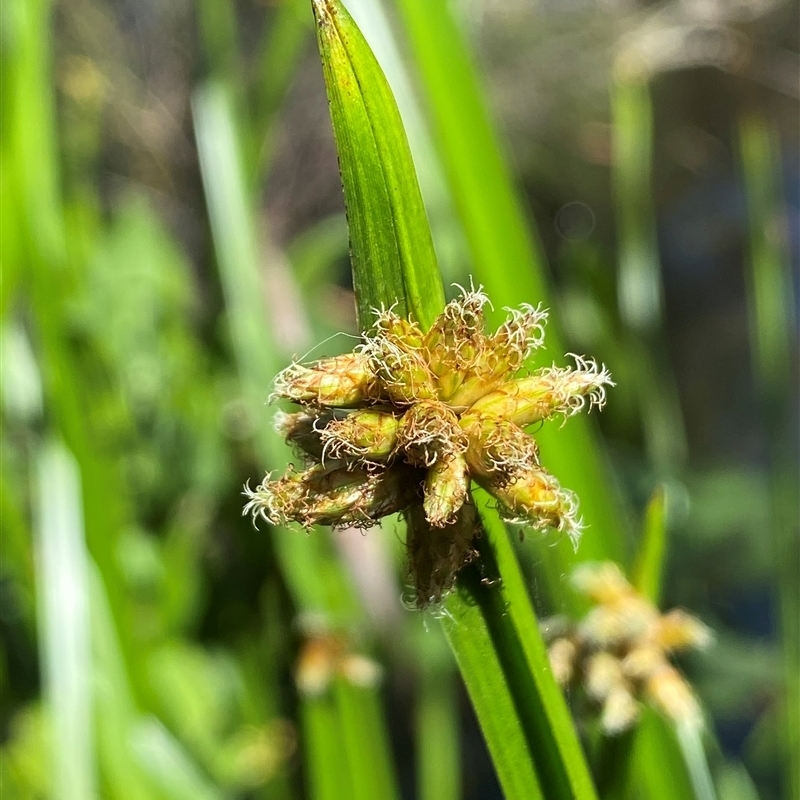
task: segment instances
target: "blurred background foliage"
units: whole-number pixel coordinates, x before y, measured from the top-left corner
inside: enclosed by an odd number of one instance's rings
[[[241,518],[241,486],[287,458],[270,435],[269,379],[291,356],[351,350],[355,321],[341,189],[310,9],[304,0],[179,1],[9,0],[2,4],[2,562],[0,576],[0,779],[5,798],[83,797],[144,798],[300,797],[319,785],[302,756],[304,724],[295,686],[295,663],[308,664],[311,640],[369,655],[354,683],[383,674],[380,692],[402,797],[499,797],[477,726],[437,634],[403,607],[402,549],[396,531],[324,533],[303,567],[280,539]],[[570,348],[604,360],[618,383],[600,423],[615,482],[638,518],[656,486],[666,490],[669,527],[663,606],[686,605],[717,630],[716,647],[684,663],[708,711],[719,750],[711,757],[721,798],[790,798],[787,762],[797,740],[798,640],[798,320],[800,209],[798,6],[790,0],[568,0],[462,0],[451,7],[475,53],[487,96],[551,270],[554,317]],[[384,65],[406,121],[446,282],[468,283],[471,266],[416,89],[414,64],[393,2],[347,2]],[[309,619],[297,586],[325,585],[337,618]],[[534,598],[545,614],[560,610],[562,598],[538,589],[531,551],[523,549]],[[238,292],[249,264],[257,273],[261,293]],[[323,673],[336,658],[318,647]],[[263,319],[251,326],[253,300]]]

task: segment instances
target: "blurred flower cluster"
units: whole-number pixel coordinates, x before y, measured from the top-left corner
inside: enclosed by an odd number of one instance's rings
[[[699,729],[702,725],[702,712],[688,681],[669,661],[671,654],[694,648],[704,648],[714,640],[710,629],[687,612],[676,608],[662,615],[651,602],[636,591],[613,562],[583,564],[573,572],[572,582],[575,589],[589,598],[595,605],[577,625],[559,617],[543,622],[543,631],[549,642],[549,656],[555,678],[562,687],[580,683],[591,699],[601,705],[601,726],[607,734],[617,734],[629,728],[637,721],[640,711],[639,698],[647,700],[677,724]]]
[[[354,352],[307,365],[293,364],[276,377],[274,397],[299,403],[303,410],[279,416],[278,427],[307,463],[303,472],[292,468],[277,481],[268,476],[256,490],[247,490],[249,501],[244,509],[276,525],[296,521],[305,527],[320,524],[369,527],[384,516],[403,510],[410,523],[409,548],[412,576],[420,606],[439,599],[450,586],[457,570],[471,558],[476,525],[470,497],[470,479],[492,494],[506,518],[536,530],[555,529],[576,539],[580,531],[576,500],[540,463],[537,442],[524,428],[554,416],[568,417],[587,407],[603,405],[610,375],[592,361],[575,356],[575,367],[553,366],[520,375],[528,357],[543,344],[546,312],[529,306],[510,311],[507,319],[492,335],[485,332],[484,308],[489,299],[478,290],[465,291],[448,305],[427,332],[390,309],[378,312],[374,328]]]

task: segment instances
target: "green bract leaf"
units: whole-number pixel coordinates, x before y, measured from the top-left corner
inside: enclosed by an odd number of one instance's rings
[[[373,308],[398,303],[398,313],[405,315],[413,311],[422,325],[427,327],[445,301],[428,224],[407,140],[393,96],[378,63],[352,19],[340,3],[329,0],[313,0],[320,49],[338,154],[350,230],[352,267],[360,323],[363,329],[371,325]]]

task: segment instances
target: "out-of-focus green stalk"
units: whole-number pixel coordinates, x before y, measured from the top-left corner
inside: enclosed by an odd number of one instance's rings
[[[618,236],[618,260],[617,286],[620,317],[627,330],[627,354],[633,364],[647,453],[657,472],[663,477],[674,474],[686,458],[686,446],[679,401],[660,335],[663,319],[663,293],[652,191],[653,114],[647,74],[621,54],[617,58],[611,84],[612,150],[612,175]]]
[[[243,89],[242,70],[239,55],[236,12],[233,0],[202,0],[197,4],[200,31],[207,61],[208,72],[236,86],[239,91]]]
[[[250,205],[230,97],[223,85],[211,83],[196,92],[193,103],[195,128],[214,243],[225,296],[233,349],[239,368],[245,396],[254,414],[259,415],[271,382],[283,363],[267,321],[253,211]],[[321,613],[334,623],[352,624],[360,615],[353,593],[325,535],[304,536],[295,531],[274,528],[273,544],[284,576],[298,611]],[[390,798],[397,794],[385,734],[378,735],[374,722],[377,712],[371,705],[375,698],[365,694],[344,693],[336,696],[341,726],[346,716],[351,727],[360,726],[362,741],[370,741],[373,750],[352,751],[343,740],[323,742],[315,735],[311,740],[326,748],[339,746],[339,757],[333,761],[320,749],[311,758],[350,767],[350,779],[355,795],[365,795],[365,786],[380,787],[380,796]],[[258,453],[265,464],[279,469],[285,463],[289,452],[272,426],[262,422],[257,433]],[[331,785],[318,787],[322,797],[331,792],[339,778],[312,764],[311,771],[320,780],[330,781]],[[311,710],[306,718],[315,725],[314,733],[331,732]]]
[[[415,641],[419,649],[419,694],[417,700],[415,719],[416,736],[415,743],[417,778],[417,795],[420,800],[458,800],[461,796],[461,765],[459,736],[460,732],[456,676],[453,667],[452,659],[444,639],[436,629],[421,630]]]
[[[621,792],[604,794],[610,800],[629,800],[633,798],[646,798],[650,800],[674,800],[678,798],[696,798],[681,750],[669,723],[652,709],[644,708],[642,716],[634,733],[630,758],[630,769],[624,773],[624,784]],[[608,768],[613,769],[615,765],[611,763]]]
[[[701,738],[701,733],[694,727],[678,724],[676,728],[676,734],[693,788],[695,800],[716,800],[717,797]]]
[[[353,793],[347,796],[357,800],[371,800],[376,797],[388,800],[399,800],[399,790],[394,781],[394,767],[391,757],[385,722],[383,718],[379,695],[373,689],[355,686],[343,678],[337,680],[334,690],[339,704],[343,744],[353,778]]]
[[[780,148],[777,136],[759,116],[747,116],[739,122],[740,159],[746,186],[750,226],[750,268],[747,278],[751,344],[761,398],[762,412],[769,443],[772,538],[778,582],[777,589],[782,631],[786,699],[782,702],[786,736],[781,738],[784,744],[786,797],[800,800],[800,616],[800,527],[797,510],[800,505],[793,424],[798,402],[798,378],[793,369],[792,342],[796,342],[792,300],[794,296],[786,240],[787,222],[779,178]]]
[[[306,0],[283,0],[275,9],[268,32],[263,40],[254,89],[252,107],[249,122],[248,151],[251,183],[255,187],[260,187],[269,164],[276,118],[279,107],[290,85],[305,44],[310,41],[312,34],[312,20]]]
[[[97,796],[92,693],[92,668],[89,615],[89,594],[79,471],[73,457],[61,444],[49,443],[42,447],[38,457],[36,496],[37,501],[36,540],[38,623],[44,684],[53,727],[53,748],[52,791],[54,800],[91,800]]]
[[[90,563],[88,571],[91,613],[91,628],[94,690],[94,698],[96,709],[97,750],[102,767],[103,795],[111,800],[150,800],[163,797],[147,774],[144,764],[131,747],[136,725],[140,718],[118,632],[113,619],[108,596],[101,574],[95,563]]]
[[[787,220],[779,183],[780,149],[776,135],[761,117],[749,116],[742,119],[739,126],[740,155],[748,202],[750,242],[750,269],[748,273],[748,293],[751,333],[755,362],[762,388],[782,404],[786,402],[785,390],[791,386],[790,366],[793,325],[792,283],[787,250]]]
[[[621,316],[627,327],[639,332],[647,332],[659,328],[662,316],[662,300],[661,277],[651,187],[651,160],[653,136],[652,110],[647,76],[625,68],[623,59],[618,59],[611,89],[612,121],[612,149],[614,188],[619,239],[618,245],[619,261],[617,288]]]
[[[309,796],[315,800],[338,800],[342,797],[353,797],[352,777],[343,753],[342,740],[341,719],[335,698],[327,694],[321,697],[309,698],[301,704],[300,713],[303,732],[302,748],[307,771]]]
[[[196,133],[209,214],[226,303],[232,343],[246,397],[253,413],[262,420],[257,429],[258,450],[267,465],[278,469],[287,459],[288,451],[279,435],[266,420],[265,403],[273,378],[284,364],[266,319],[264,286],[261,279],[258,246],[240,158],[240,152],[229,94],[222,84],[208,84],[195,94],[193,106]],[[306,537],[290,531],[283,531],[273,539],[298,610],[316,612],[330,609],[331,602],[343,611],[342,600],[349,595],[342,575],[333,587],[324,579],[331,576],[331,568],[324,563],[332,557],[320,537]],[[344,603],[354,612],[352,603]]]
[[[667,496],[666,489],[662,484],[654,491],[646,508],[641,540],[633,572],[633,584],[637,590],[655,604],[659,604],[661,594],[662,578],[667,546]]]
[[[91,425],[96,407],[77,379],[80,366],[63,333],[68,330],[66,304],[71,295],[77,270],[69,257],[68,237],[77,233],[66,225],[61,195],[50,59],[51,4],[46,0],[5,4],[3,11],[9,47],[4,54],[5,81],[3,161],[4,187],[13,193],[3,197],[3,206],[14,203],[19,228],[12,240],[18,249],[10,251],[4,240],[4,267],[21,268],[18,290],[29,294],[46,407],[52,424],[80,466],[83,512],[87,547],[102,572],[125,657],[131,667],[131,679],[140,698],[147,696],[140,655],[133,643],[116,551],[119,534],[128,516],[117,465],[98,450]]]

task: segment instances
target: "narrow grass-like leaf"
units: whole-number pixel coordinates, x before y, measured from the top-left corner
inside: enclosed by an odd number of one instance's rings
[[[319,44],[337,147],[350,229],[351,254],[360,325],[366,329],[372,322],[372,310],[384,304],[398,303],[399,313],[408,314],[407,297],[412,304],[422,307],[421,298],[431,298],[440,308],[444,299],[429,227],[415,173],[407,169],[411,155],[394,98],[378,63],[346,10],[336,0],[313,0]],[[427,326],[433,318],[420,318],[420,323]]]
[[[416,710],[416,749],[417,795],[420,800],[458,800],[461,796],[460,730],[456,675],[447,644],[437,628],[426,630],[421,629],[415,641],[419,650],[419,692]]]
[[[475,491],[486,536],[479,546],[488,580],[492,582],[492,569],[496,570],[497,584],[491,593],[497,608],[490,621],[495,627],[494,636],[504,660],[518,649],[523,660],[515,666],[505,664],[507,671],[516,670],[513,685],[519,710],[530,741],[534,744],[533,757],[548,797],[593,798],[595,792],[586,762],[562,692],[553,678],[546,649],[517,558],[504,525],[489,497],[482,491]]]
[[[545,797],[534,767],[529,747],[509,681],[499,657],[487,622],[485,610],[477,599],[490,590],[481,584],[481,578],[474,567],[467,567],[462,573],[456,589],[448,598],[442,624],[454,654],[479,721],[500,782],[507,800],[534,800]]]
[[[676,728],[676,734],[692,785],[696,800],[717,800],[716,793],[706,757],[700,733],[695,727],[678,724]]]
[[[38,460],[37,508],[37,584],[40,641],[46,697],[51,711],[53,726],[53,800],[90,800],[97,796],[93,726],[92,683],[87,565],[79,471],[74,458],[63,446],[53,443],[44,446]]]
[[[633,583],[638,591],[658,606],[660,598],[663,569],[667,543],[667,510],[666,491],[664,486],[658,486],[646,506],[641,540],[634,568]]]
[[[797,375],[791,354],[795,335],[792,303],[793,291],[786,234],[787,222],[779,180],[780,142],[763,119],[752,116],[741,120],[739,133],[741,165],[744,174],[750,225],[750,265],[747,282],[751,345],[758,378],[764,424],[768,434],[770,465],[769,475],[775,564],[778,577],[778,602],[781,620],[785,682],[785,698],[782,704],[785,723],[785,787],[787,796],[793,800],[800,800],[800,632],[800,540],[797,510],[800,504],[793,428],[797,405]]]
[[[308,773],[308,788],[310,800],[338,800],[342,797],[353,797],[353,789],[349,765],[343,755],[341,742],[342,736],[340,717],[336,703],[332,696],[326,695],[316,698],[310,698],[303,702],[300,710],[303,733],[301,744]]]

